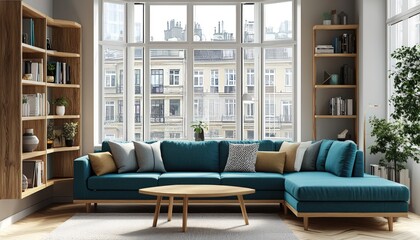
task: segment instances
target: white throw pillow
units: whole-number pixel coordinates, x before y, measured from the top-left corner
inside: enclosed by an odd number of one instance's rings
[[[135,149],[134,146],[132,142],[126,143],[121,143],[110,141],[109,140],[109,144],[113,158],[118,169],[118,173],[131,172],[136,172],[138,169],[138,165],[136,159]]]
[[[308,142],[301,142],[301,143],[297,149],[296,154],[296,158],[294,168],[295,171],[299,172],[301,168],[303,161],[303,159],[306,149],[310,147],[312,142],[310,141],[306,141]]]

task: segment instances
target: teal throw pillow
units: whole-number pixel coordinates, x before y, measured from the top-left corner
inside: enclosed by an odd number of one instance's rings
[[[330,172],[340,177],[351,177],[352,175],[356,155],[357,147],[355,143],[351,141],[347,141],[341,142],[336,140],[331,146],[328,153],[325,166],[326,171]]]
[[[316,163],[316,170],[319,171],[325,171],[325,165],[328,153],[332,144],[333,144],[334,140],[323,140],[320,147]]]

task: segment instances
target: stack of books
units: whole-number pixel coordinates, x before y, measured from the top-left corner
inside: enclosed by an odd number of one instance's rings
[[[44,184],[42,180],[42,177],[44,173],[44,165],[42,160],[25,160],[24,159],[22,168],[23,174],[27,177],[28,181],[28,188],[31,188],[40,186]]]
[[[22,109],[22,115],[23,117],[32,116],[42,116],[46,115],[46,98],[45,93],[36,93],[34,94],[23,94],[22,99],[26,100],[26,103],[21,103],[23,104]]]
[[[334,53],[334,49],[333,45],[317,45],[315,48],[315,53],[320,54],[327,54]]]
[[[25,59],[23,60],[22,69],[22,79],[26,80],[30,80],[38,82],[42,82],[43,80],[43,59]]]
[[[52,72],[49,70],[49,76],[54,76],[54,83],[59,84],[69,84],[71,83],[70,66],[68,63],[62,62],[48,62],[48,69],[53,69],[55,70]]]
[[[353,99],[344,99],[340,97],[333,97],[335,98],[331,98],[329,104],[330,102],[329,113],[332,115],[353,115]]]
[[[22,23],[22,32],[23,34],[22,38],[22,42],[33,46],[35,45],[35,41],[34,24],[34,20],[31,18],[23,18]]]

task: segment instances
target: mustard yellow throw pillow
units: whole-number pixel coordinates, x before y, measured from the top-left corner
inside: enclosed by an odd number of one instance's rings
[[[283,173],[285,162],[286,153],[284,152],[261,151],[260,151],[258,152],[257,153],[257,157],[255,169],[258,172],[270,172]]]
[[[300,142],[296,143],[283,142],[279,151],[280,152],[285,152],[286,154],[286,159],[284,171],[287,172],[291,172],[295,171],[294,165],[295,167],[296,153],[298,148],[300,144]]]
[[[92,168],[96,175],[98,176],[103,175],[107,173],[112,173],[117,171],[117,167],[116,166],[113,158],[110,152],[102,152],[98,153],[92,153],[88,154]]]

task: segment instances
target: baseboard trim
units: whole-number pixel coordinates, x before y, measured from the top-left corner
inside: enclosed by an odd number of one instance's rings
[[[53,201],[50,197],[49,199],[47,199],[37,203],[36,204],[10,216],[0,221],[0,229],[2,229],[13,224],[18,221],[28,216],[33,213],[34,213],[43,208],[44,208],[53,203]]]

